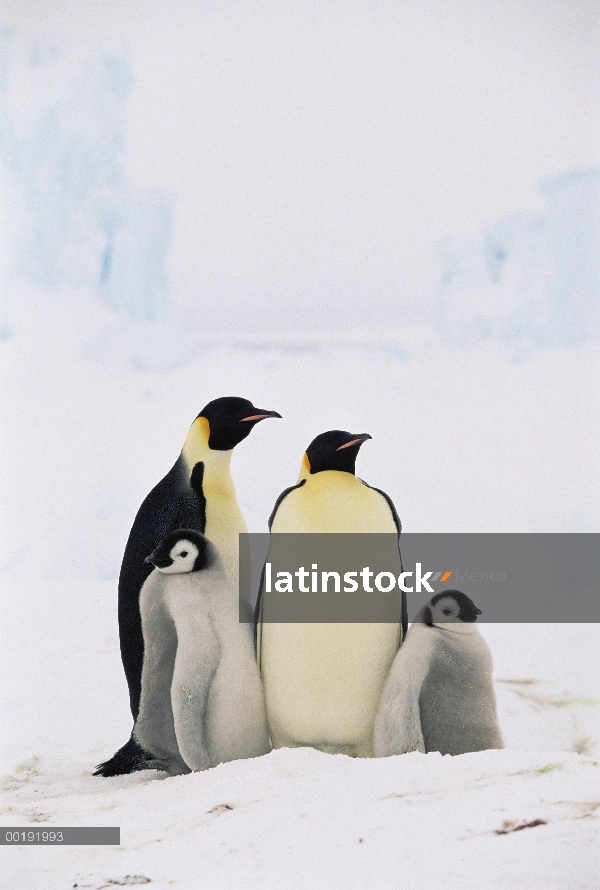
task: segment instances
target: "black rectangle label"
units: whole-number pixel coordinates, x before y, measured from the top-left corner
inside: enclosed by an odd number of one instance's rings
[[[120,827],[57,827],[49,826],[43,827],[21,826],[19,827],[0,827],[0,844],[7,845],[120,845]]]

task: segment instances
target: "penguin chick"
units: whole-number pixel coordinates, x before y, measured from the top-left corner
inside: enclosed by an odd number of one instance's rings
[[[140,709],[132,735],[152,759],[152,765],[164,769],[172,775],[207,769],[220,763],[263,755],[270,750],[262,685],[254,653],[251,625],[239,622],[238,592],[228,577],[218,550],[208,539],[195,530],[182,529],[166,536],[147,559],[154,568],[142,587],[140,605],[145,646]]]
[[[410,628],[402,648],[397,654],[384,687],[375,723],[374,736],[375,756],[388,756],[414,751],[428,752],[433,751],[455,755],[470,752],[504,747],[496,709],[496,699],[492,680],[493,665],[490,651],[475,623],[481,612],[467,595],[457,590],[446,590],[436,595],[421,609]]]
[[[222,397],[208,403],[194,420],[185,440],[181,454],[170,471],[146,497],[135,518],[126,546],[120,572],[118,590],[118,613],[121,656],[129,690],[130,706],[134,721],[138,714],[144,649],[139,604],[140,591],[152,568],[144,559],[168,533],[182,527],[195,529],[205,534],[219,548],[226,568],[233,582],[238,584],[239,534],[248,531],[238,504],[230,469],[233,448],[247,437],[257,423],[266,418],[282,416],[277,412],[256,408],[249,400],[237,397]],[[147,766],[143,753],[132,737],[114,756],[96,768],[95,775],[108,776],[128,773]]]
[[[402,615],[398,614],[398,623],[341,623],[285,624],[262,622],[261,608],[267,595],[263,591],[257,607],[257,651],[264,684],[270,735],[275,747],[311,746],[329,753],[344,753],[354,756],[372,756],[373,724],[382,687],[402,639]],[[400,537],[401,525],[392,500],[385,493],[366,484],[355,475],[355,464],[360,447],[372,436],[333,429],[316,437],[303,455],[298,483],[280,494],[268,523],[272,533],[389,533]]]

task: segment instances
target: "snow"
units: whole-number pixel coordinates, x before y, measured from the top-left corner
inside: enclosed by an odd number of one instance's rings
[[[121,826],[121,848],[3,848],[8,886],[52,890],[64,887],[98,888],[127,883],[126,876],[150,879],[152,888],[222,888],[237,887],[336,888],[397,887],[441,888],[502,887],[597,888],[596,856],[598,789],[589,787],[597,776],[597,765],[582,756],[560,752],[490,751],[456,757],[416,753],[387,759],[361,760],[304,749],[281,749],[261,758],[222,765],[208,772],[161,780],[145,774],[101,781],[76,773],[67,778],[36,774],[36,762],[4,780],[13,801],[6,823],[115,824]],[[544,824],[513,830],[538,820]]]
[[[7,888],[108,887],[147,878],[158,888],[400,886],[476,888],[545,886],[581,890],[596,885],[591,855],[600,795],[595,759],[600,751],[598,628],[590,625],[482,625],[495,660],[499,713],[507,750],[448,758],[433,754],[360,761],[303,749],[277,751],[261,759],[224,765],[208,772],[168,780],[153,772],[107,780],[91,777],[92,768],[127,739],[131,725],[119,653],[116,614],[116,577],[126,535],[140,500],[174,462],[192,418],[210,397],[239,393],[283,414],[283,420],[264,422],[236,452],[232,469],[251,530],[262,531],[278,491],[295,480],[302,452],[315,433],[335,426],[369,431],[374,436],[360,454],[360,475],[393,495],[406,530],[593,530],[597,523],[591,443],[599,430],[592,399],[594,354],[590,346],[541,349],[518,361],[496,344],[455,351],[436,342],[433,332],[419,329],[352,339],[339,335],[254,342],[224,338],[207,345],[192,333],[170,340],[173,322],[151,326],[124,322],[77,290],[57,289],[48,297],[23,284],[14,290],[12,336],[3,342],[5,501],[11,506],[4,519],[2,671],[10,680],[3,689],[3,825],[120,825],[121,848],[2,849]]]

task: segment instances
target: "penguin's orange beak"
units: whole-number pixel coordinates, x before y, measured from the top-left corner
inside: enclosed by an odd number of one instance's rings
[[[359,443],[363,444],[362,443],[367,440],[372,439],[372,436],[368,434],[359,434],[348,442],[338,447],[336,450],[337,451],[348,448]]]
[[[259,421],[263,419],[270,418],[280,418],[281,420],[281,416],[278,412],[272,411],[261,411],[259,408],[260,413],[248,416],[240,419],[240,422],[244,422]]]

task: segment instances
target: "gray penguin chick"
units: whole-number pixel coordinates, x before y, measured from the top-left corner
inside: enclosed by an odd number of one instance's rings
[[[435,751],[452,755],[505,747],[498,722],[492,676],[493,666],[490,650],[475,624],[480,611],[468,596],[458,590],[446,590],[434,596],[418,613],[395,659],[383,689],[374,728],[374,756],[384,757],[414,751],[426,752]]]
[[[240,623],[238,593],[228,577],[218,549],[198,531],[182,528],[167,535],[147,559],[156,567],[143,584],[140,597],[144,650],[140,711],[134,727],[134,736],[142,747],[156,759],[147,765],[163,769],[173,775],[206,769],[223,762],[259,756],[271,750],[267,727],[263,689],[254,652],[252,623]]]

